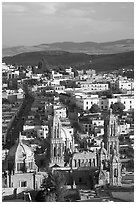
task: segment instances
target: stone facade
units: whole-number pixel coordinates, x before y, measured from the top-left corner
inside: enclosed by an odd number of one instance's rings
[[[119,139],[118,137],[120,133],[119,131],[119,127],[117,121],[117,120],[114,115],[113,117],[112,110],[111,108],[110,111],[109,116],[105,119],[104,126],[104,143],[102,143],[102,146],[99,152],[99,167],[100,171],[99,178],[100,184],[103,181],[104,184],[109,183],[114,186],[120,186],[121,184],[121,165],[119,151]],[[105,179],[105,183],[104,181]]]
[[[35,163],[34,154],[30,147],[29,147],[22,142],[21,139],[21,134],[19,138],[19,139],[16,143],[9,151],[5,162],[5,166],[6,186],[8,189],[12,188],[16,189],[16,194],[17,194],[24,191],[29,190],[39,189],[41,185],[44,175],[48,175],[47,174],[46,172],[38,172],[38,168]]]
[[[69,132],[67,127],[63,126],[62,125],[60,120],[58,116],[56,114],[53,119],[53,127],[51,129],[51,161],[50,166],[57,165],[62,166],[60,167],[64,166],[64,153],[69,149],[70,152],[72,153],[74,149],[74,144],[73,135]]]

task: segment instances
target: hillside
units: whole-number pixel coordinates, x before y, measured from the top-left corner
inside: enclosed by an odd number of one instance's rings
[[[11,56],[22,53],[27,52],[48,51],[46,50],[58,50],[70,52],[75,53],[81,53],[79,52],[90,54],[112,54],[121,53],[125,52],[134,51],[134,40],[132,39],[124,39],[126,40],[121,40],[117,41],[100,43],[94,42],[83,42],[79,43],[75,42],[59,42],[47,44],[42,44],[34,46],[22,46],[10,47],[8,48],[7,46],[2,48],[2,55],[3,57],[7,56]]]
[[[43,59],[47,61],[49,65],[71,65],[79,69],[85,69],[92,68],[96,70],[97,71],[108,71],[117,69],[121,67],[126,67],[130,65],[134,66],[134,52],[128,52],[115,54],[101,55],[90,55],[83,53],[72,53],[61,51],[39,51],[41,52],[36,52],[24,53],[20,54],[10,57],[4,57],[1,62],[5,62],[7,64],[11,64],[22,65],[26,66],[27,65],[37,65],[40,61],[44,60]]]
[[[86,54],[82,53],[71,53],[63,51],[41,51],[37,52],[32,52],[19,54],[11,57],[4,57],[2,60],[2,61],[7,63],[8,64],[25,65],[37,65],[40,60],[44,59],[49,63],[47,64],[54,65],[61,65],[59,64],[66,65],[80,63],[86,62],[85,63],[89,62],[90,58],[90,56]]]

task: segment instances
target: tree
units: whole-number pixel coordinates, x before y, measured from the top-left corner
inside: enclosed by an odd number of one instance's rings
[[[100,110],[98,105],[97,104],[93,104],[89,110],[91,113],[98,113]]]
[[[115,102],[117,103],[111,104],[111,109],[112,107],[113,114],[122,114],[124,109],[125,109],[124,103],[123,105],[121,102]]]
[[[98,97],[105,96],[107,98],[112,98],[113,96],[113,92],[111,90],[108,90],[104,91],[100,91],[96,93],[100,96]]]
[[[48,174],[49,175],[45,177],[41,186],[42,190],[39,194],[40,194],[41,202],[45,202],[43,201],[50,202],[60,202],[65,201],[65,197],[64,199],[66,189],[65,188],[64,186],[66,181],[65,180],[64,175],[61,173],[56,171],[53,173],[49,172]],[[37,195],[36,198],[38,197]]]

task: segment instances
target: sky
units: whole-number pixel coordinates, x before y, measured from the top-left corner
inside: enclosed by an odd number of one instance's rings
[[[91,41],[96,42],[103,42],[134,38],[134,2],[99,2],[95,3],[91,2],[29,2],[2,2],[2,47],[3,46],[35,45],[47,43],[68,41],[79,42]]]

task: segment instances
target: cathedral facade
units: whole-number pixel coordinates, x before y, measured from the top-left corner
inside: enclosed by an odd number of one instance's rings
[[[62,125],[60,118],[59,119],[58,115],[54,115],[53,121],[53,125],[51,129],[51,161],[50,166],[57,165],[61,167],[65,166],[64,165],[64,155],[66,151],[70,151],[68,152],[73,153],[74,149],[74,144],[73,131],[72,131],[73,129],[67,126]]]
[[[78,168],[80,166],[87,166],[91,168],[95,166],[99,169],[99,176],[98,180],[100,185],[110,184],[111,185],[116,186],[120,186],[121,184],[121,165],[119,151],[119,126],[117,120],[117,118],[112,114],[112,110],[110,110],[109,114],[106,118],[104,122],[104,136],[103,141],[101,144],[101,148],[96,152],[89,153],[89,159],[87,158],[83,159],[81,156],[81,153],[74,152],[74,139],[73,135],[69,132],[67,127],[63,126],[60,119],[57,115],[54,115],[52,128],[51,129],[51,158],[50,167],[56,166],[57,167],[64,167],[65,165],[65,153],[68,149],[71,152],[72,156],[72,167]],[[95,161],[95,164],[91,163]]]
[[[120,135],[117,119],[112,113],[112,109],[110,109],[110,113],[109,114],[106,118],[104,124],[104,143],[102,143],[99,153],[99,170],[100,168],[99,181],[100,183],[105,182],[105,184],[108,183],[111,185],[116,186],[120,186],[121,184],[121,165],[119,151],[119,133]]]

